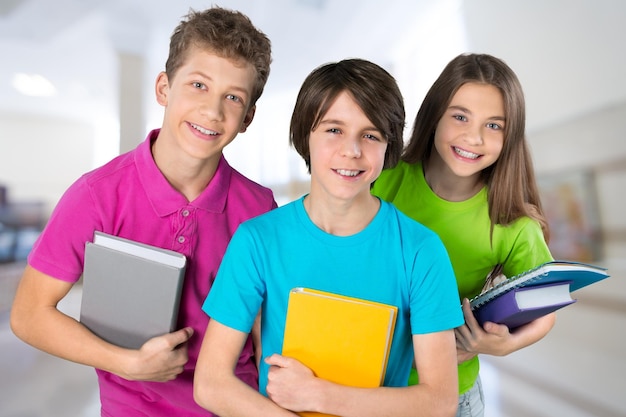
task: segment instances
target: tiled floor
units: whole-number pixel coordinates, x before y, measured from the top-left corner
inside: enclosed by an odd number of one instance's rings
[[[626,417],[626,404],[622,401],[624,388],[623,377],[626,373],[626,338],[622,335],[626,324],[626,268],[616,269],[610,279],[580,294],[578,303],[561,311],[556,326],[547,338],[533,346],[503,358],[483,358],[481,372],[487,404],[486,417],[543,417],[556,416],[581,417]],[[7,310],[0,311],[0,417],[99,417],[99,402],[95,372],[90,368],[62,360],[38,351],[18,340],[9,329]],[[75,288],[59,307],[72,316],[77,317],[80,304],[80,288]],[[0,283],[0,293],[6,294],[7,288]]]

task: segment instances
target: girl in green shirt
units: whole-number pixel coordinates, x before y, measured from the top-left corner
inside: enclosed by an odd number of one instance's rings
[[[461,54],[448,64],[428,92],[416,116],[410,141],[403,152],[402,160],[395,168],[383,171],[371,190],[374,194],[393,203],[400,210],[438,233],[448,251],[456,276],[466,324],[456,329],[460,397],[457,416],[484,416],[484,401],[480,384],[478,354],[503,356],[535,343],[546,335],[554,325],[555,313],[550,314],[521,327],[510,330],[506,326],[488,322],[481,328],[471,311],[468,300],[480,292],[490,271],[498,264],[502,264],[504,276],[511,277],[552,259],[547,243],[548,235],[547,223],[542,211],[529,151],[525,136],[525,106],[522,88],[514,72],[501,60],[486,54]],[[412,383],[418,379],[415,374]]]

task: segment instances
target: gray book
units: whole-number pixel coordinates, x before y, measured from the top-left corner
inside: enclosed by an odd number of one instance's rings
[[[183,254],[96,231],[94,235],[94,242],[86,242],[80,321],[94,333],[103,339],[118,346],[135,349],[139,348],[150,338],[168,333],[176,330],[180,299],[185,274],[186,258]]]

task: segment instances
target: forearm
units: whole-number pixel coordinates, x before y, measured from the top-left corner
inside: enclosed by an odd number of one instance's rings
[[[521,327],[512,331],[509,343],[504,343],[498,356],[504,356],[531,345],[545,337],[554,326],[556,319],[556,313],[552,313],[539,318]]]
[[[458,392],[457,385],[450,385],[453,389],[431,386],[424,384],[402,387],[356,388],[337,385],[319,380],[322,385],[317,393],[319,407],[316,411],[348,417],[377,417],[382,415],[415,417],[424,416],[441,417],[454,415],[456,411]]]
[[[420,384],[404,387],[356,388],[336,384],[316,378],[307,379],[311,382],[301,385],[298,395],[307,396],[299,404],[318,412],[349,417],[388,416],[451,416],[455,414],[458,402],[458,371],[456,363],[456,353],[454,347],[454,332],[449,331],[413,336],[416,364],[420,377]]]
[[[245,417],[252,416],[284,416],[295,417],[293,413],[280,407],[272,401],[245,383],[236,376],[235,371],[240,354],[248,337],[247,333],[238,331],[211,319],[206,330],[196,366],[194,377],[194,399],[202,407],[222,417],[239,416]]]
[[[101,340],[75,319],[65,314],[57,309],[57,303],[71,290],[72,284],[49,277],[27,266],[15,296],[11,316],[11,328],[16,335],[25,342],[43,351],[67,360],[124,375],[128,359],[132,355],[132,351],[120,348]]]
[[[45,352],[63,359],[111,372],[120,375],[125,375],[124,367],[131,352],[107,343],[93,334],[89,330],[76,320],[53,307],[37,308],[22,313],[17,306],[13,311],[11,321],[13,331],[20,339],[32,346]]]
[[[274,416],[295,417],[295,414],[282,408],[239,379],[234,374],[227,377],[219,377],[213,374],[209,379],[197,373],[194,382],[194,399],[203,408],[223,417]]]

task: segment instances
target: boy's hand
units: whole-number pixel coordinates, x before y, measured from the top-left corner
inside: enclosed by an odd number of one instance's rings
[[[277,354],[273,354],[265,359],[265,362],[270,365],[266,390],[269,398],[283,408],[294,411],[310,411],[314,409],[310,401],[315,392],[314,386],[317,379],[311,370],[295,359]]]
[[[175,379],[183,370],[188,360],[187,346],[187,342],[193,334],[193,328],[187,327],[171,333],[155,337],[147,341],[139,350],[135,350],[131,361],[122,377],[131,380],[151,381],[162,382]]]

